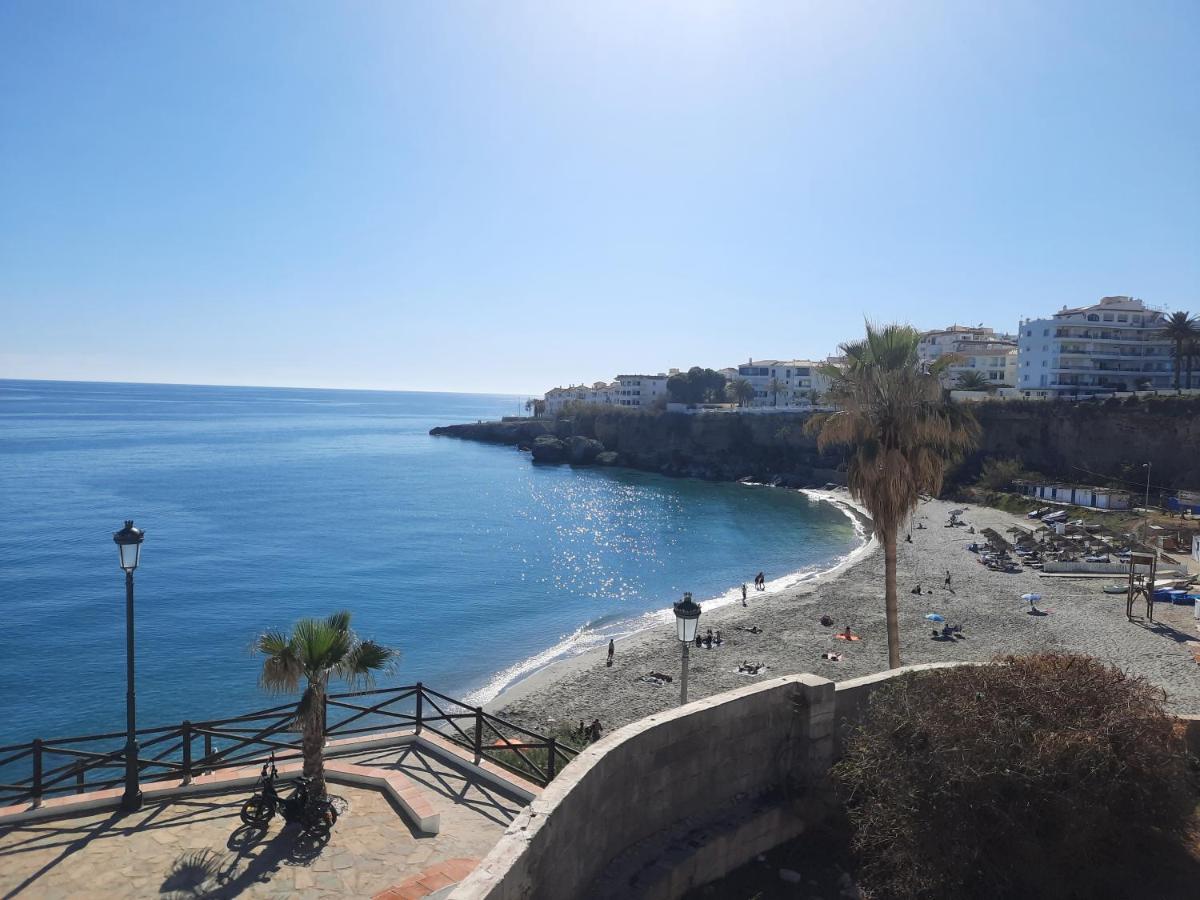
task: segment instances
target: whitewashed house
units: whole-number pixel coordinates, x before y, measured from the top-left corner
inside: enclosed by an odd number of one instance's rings
[[[1017,492],[1034,499],[1056,503],[1090,507],[1098,509],[1126,510],[1132,507],[1130,494],[1122,490],[1102,487],[1073,485],[1054,482],[1019,479],[1014,482],[1014,488]]]

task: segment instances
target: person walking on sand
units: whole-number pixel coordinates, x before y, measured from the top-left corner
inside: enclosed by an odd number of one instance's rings
[[[743,607],[747,607],[747,587],[744,582],[741,587],[742,601]]]
[[[606,662],[607,667],[612,667],[614,659],[615,649],[615,644],[613,639],[611,638],[608,646],[607,663]]]
[[[944,584],[946,590],[953,594],[955,593],[951,585],[951,574],[950,570],[947,570],[945,579]]]
[[[590,740],[594,742],[598,741],[601,736],[602,727],[600,722],[597,717],[591,724],[589,731]]]

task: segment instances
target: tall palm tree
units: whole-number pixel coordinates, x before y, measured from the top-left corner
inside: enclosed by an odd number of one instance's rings
[[[352,684],[363,682],[370,683],[373,673],[388,669],[398,658],[400,652],[369,640],[361,640],[350,628],[350,612],[341,610],[325,619],[306,618],[296,622],[290,634],[279,631],[267,631],[255,641],[254,650],[265,656],[259,682],[264,688],[275,693],[295,692],[303,681],[305,688],[296,710],[295,721],[302,733],[303,775],[310,780],[310,795],[314,800],[326,795],[323,759],[326,696],[330,677],[334,676]]]
[[[740,406],[744,406],[753,400],[755,393],[753,385],[747,380],[743,378],[738,378],[731,381],[726,387],[728,397]]]
[[[1191,316],[1186,311],[1178,311],[1173,313],[1165,319],[1159,335],[1164,338],[1174,342],[1174,359],[1175,387],[1178,392],[1181,388],[1181,379],[1184,347],[1189,341],[1200,337],[1200,324],[1196,318]]]
[[[1192,377],[1195,364],[1200,360],[1200,335],[1198,337],[1191,339],[1185,344],[1183,349],[1186,360],[1186,379],[1187,389],[1191,391],[1193,384]]]
[[[965,406],[945,400],[938,377],[952,358],[923,365],[917,354],[920,333],[906,325],[875,326],[867,322],[865,339],[840,346],[848,361],[843,365],[822,367],[821,372],[832,381],[828,397],[838,410],[813,417],[809,426],[817,432],[819,449],[841,444],[852,448],[847,475],[850,493],[869,510],[885,550],[885,598],[889,667],[901,665],[896,577],[898,531],[915,509],[922,494],[939,494],[946,465],[975,445],[980,427]]]

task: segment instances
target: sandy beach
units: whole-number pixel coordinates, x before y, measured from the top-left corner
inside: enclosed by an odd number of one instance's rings
[[[950,510],[964,507],[944,501],[928,501],[918,508],[912,543],[899,543],[900,624],[903,662],[980,661],[1002,654],[1050,650],[1083,652],[1113,662],[1132,674],[1142,675],[1166,691],[1170,708],[1177,713],[1200,714],[1200,669],[1185,642],[1199,639],[1200,631],[1191,607],[1156,604],[1158,624],[1129,623],[1125,617],[1125,597],[1103,594],[1101,586],[1117,579],[1075,579],[1040,576],[1035,569],[1007,575],[986,569],[966,547],[979,538],[963,528],[944,528]],[[883,593],[883,554],[873,540],[853,560],[818,579],[774,593],[749,592],[748,608],[737,604],[702,613],[699,631],[720,630],[725,643],[718,649],[691,648],[689,695],[692,700],[751,683],[756,677],[738,673],[741,661],[767,664],[759,678],[805,671],[840,681],[888,668]],[[606,731],[679,703],[680,648],[672,621],[617,641],[614,666],[606,667],[604,648],[552,664],[501,693],[487,708],[526,726],[545,730],[598,717]],[[978,531],[990,526],[1000,532],[1025,520],[988,507],[967,507],[963,519]],[[963,640],[933,640],[928,613],[940,613],[948,622],[963,625]],[[1040,592],[1043,615],[1031,615],[1022,594]],[[673,676],[673,683],[657,685],[638,680],[651,671]],[[863,640],[852,643],[836,639],[834,634],[848,624]],[[821,658],[825,651],[844,654],[839,662]],[[919,597],[909,592],[920,583],[925,592]],[[751,562],[745,579],[750,583],[756,570]],[[943,587],[949,569],[953,593]],[[823,615],[832,617],[833,626],[821,626]],[[742,629],[760,628],[758,635]]]

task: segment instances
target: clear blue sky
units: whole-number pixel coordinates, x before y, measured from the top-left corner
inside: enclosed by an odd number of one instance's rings
[[[532,392],[623,372],[734,363],[747,357],[821,357],[861,330],[863,315],[933,327],[956,321],[1012,329],[1020,318],[1122,292],[1171,308],[1200,309],[1200,2],[704,2],[215,2],[96,3],[6,0],[0,11],[0,377]]]

